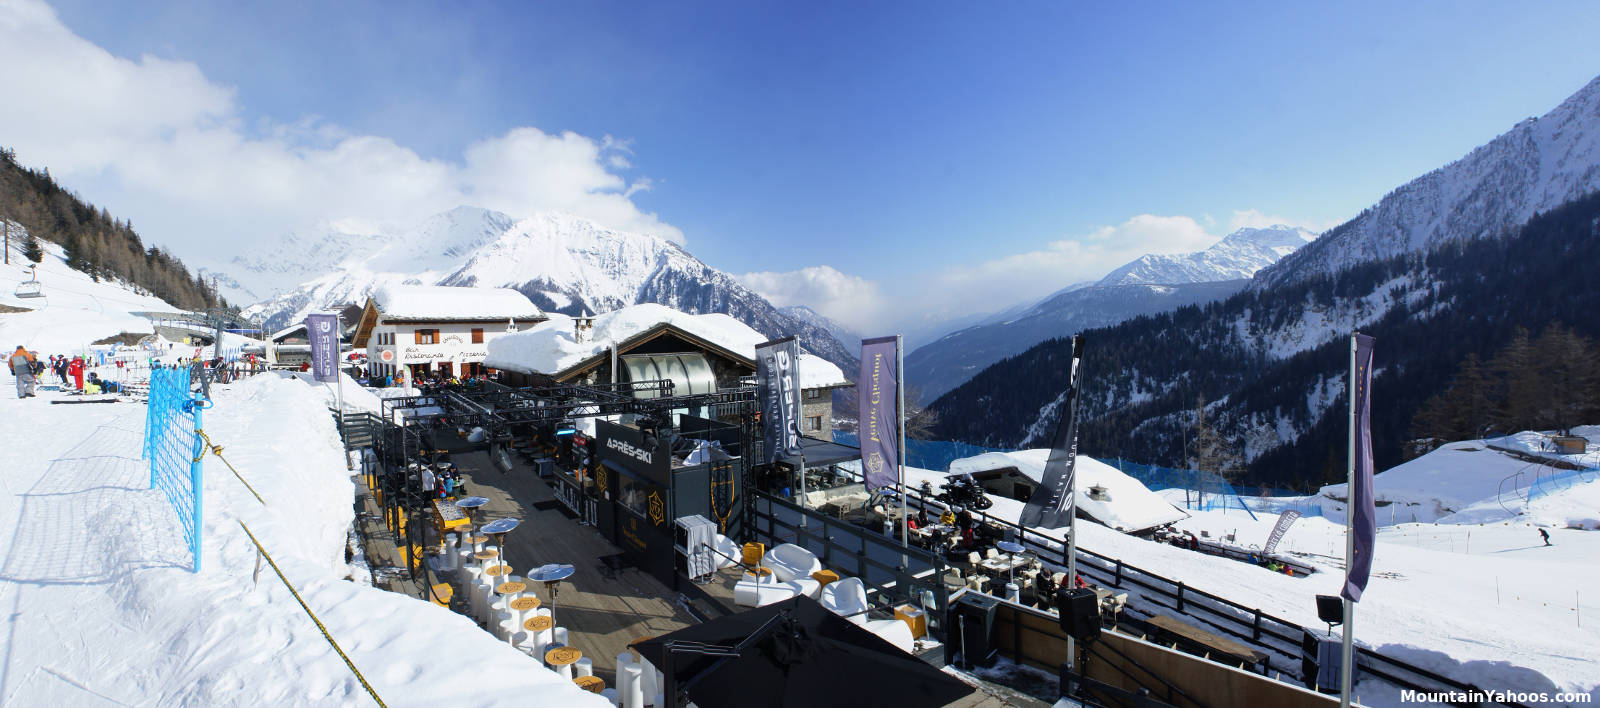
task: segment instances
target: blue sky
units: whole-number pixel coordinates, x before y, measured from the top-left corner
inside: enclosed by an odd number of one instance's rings
[[[1008,297],[1033,297],[1105,272],[1140,252],[1191,250],[1243,223],[1286,221],[1321,228],[1348,218],[1389,190],[1472,149],[1524,118],[1545,112],[1600,73],[1600,5],[1589,3],[1354,3],[1309,7],[1294,3],[758,3],[98,2],[63,0],[51,3],[67,33],[137,65],[145,54],[197,69],[204,79],[187,81],[227,93],[197,113],[250,139],[272,136],[290,152],[332,146],[348,136],[375,136],[430,163],[459,166],[469,148],[528,126],[552,137],[570,131],[599,146],[593,157],[612,180],[589,171],[585,185],[622,194],[638,214],[612,200],[593,209],[629,229],[656,225],[680,235],[692,253],[729,272],[769,271],[763,283],[775,300],[820,300],[829,314],[847,313],[854,300],[863,326],[902,322],[927,282],[945,283],[954,300],[926,301],[943,316]],[[69,159],[53,170],[93,201],[136,214],[153,201],[128,169]],[[979,265],[1022,261],[1036,266],[1004,290],[975,285],[997,271]],[[330,204],[304,219],[381,218]],[[19,156],[41,162],[61,150],[18,144]],[[781,277],[810,265],[837,269],[790,280]],[[383,202],[350,198],[370,212]],[[1099,239],[1096,249],[1061,251]]]

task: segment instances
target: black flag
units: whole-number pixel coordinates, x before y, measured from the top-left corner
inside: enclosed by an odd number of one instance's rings
[[[1020,526],[1038,528],[1058,528],[1067,526],[1074,512],[1075,501],[1072,495],[1077,445],[1076,422],[1076,409],[1081,388],[1080,369],[1084,341],[1082,336],[1076,334],[1073,338],[1071,367],[1068,390],[1063,394],[1061,406],[1064,406],[1051,445],[1051,450],[1039,484],[1033,492],[1020,517]]]

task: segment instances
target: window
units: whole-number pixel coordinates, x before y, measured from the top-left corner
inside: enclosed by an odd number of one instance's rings
[[[483,343],[483,328],[473,328],[471,331],[471,343],[476,344]]]
[[[823,389],[807,389],[803,392],[805,400],[817,400],[823,397]]]
[[[434,344],[438,343],[438,338],[439,330],[435,329],[417,329],[415,332],[415,344]]]
[[[805,430],[808,432],[820,432],[822,429],[822,419],[820,415],[818,416],[810,416],[805,418]]]

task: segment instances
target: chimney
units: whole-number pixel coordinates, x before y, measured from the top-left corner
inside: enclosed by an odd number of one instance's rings
[[[574,318],[575,333],[575,341],[580,344],[589,342],[594,324],[594,318],[589,315],[584,309],[581,316]]]

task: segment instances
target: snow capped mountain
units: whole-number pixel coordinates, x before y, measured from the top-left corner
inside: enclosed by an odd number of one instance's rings
[[[1423,250],[1449,240],[1478,238],[1503,234],[1533,216],[1600,188],[1600,132],[1594,129],[1600,122],[1600,78],[1595,79],[1544,116],[1527,120],[1455,162],[1432,171],[1396,189],[1371,208],[1279,262],[1263,270],[1250,287],[1259,290],[1321,274],[1331,274],[1351,265]]]
[[[1167,255],[1145,255],[1113,271],[1098,282],[1098,286],[1213,282],[1251,278],[1257,271],[1278,261],[1314,239],[1316,235],[1308,230],[1284,225],[1276,225],[1263,228],[1246,228],[1235,231],[1207,249],[1187,254]]]
[[[854,357],[822,326],[783,313],[728,274],[708,266],[677,245],[653,235],[612,230],[571,214],[543,213],[521,220],[477,207],[459,207],[392,234],[329,233],[326,239],[309,245],[305,236],[292,235],[271,251],[281,263],[263,256],[235,259],[249,287],[264,289],[296,274],[312,273],[293,287],[246,309],[247,314],[266,317],[270,328],[301,319],[306,313],[345,303],[362,303],[375,289],[392,284],[510,287],[521,291],[543,310],[571,314],[604,312],[648,301],[691,313],[724,312],[773,337],[797,335],[807,349],[848,370],[853,368]],[[312,249],[311,255],[294,250],[302,246]]]
[[[1315,235],[1305,229],[1279,225],[1256,229],[1239,229],[1205,250],[1179,255],[1145,255],[1120,267],[1097,282],[1073,284],[1033,304],[1003,310],[973,326],[955,331],[910,352],[905,359],[908,380],[927,402],[965,382],[987,366],[1051,338],[1064,337],[1086,329],[1111,325],[1142,315],[1173,310],[1179,307],[1223,299],[1241,289],[1254,273],[1307,243]]]
[[[781,313],[799,320],[819,327],[827,331],[847,349],[858,349],[861,335],[803,305],[795,305],[779,309]]]

